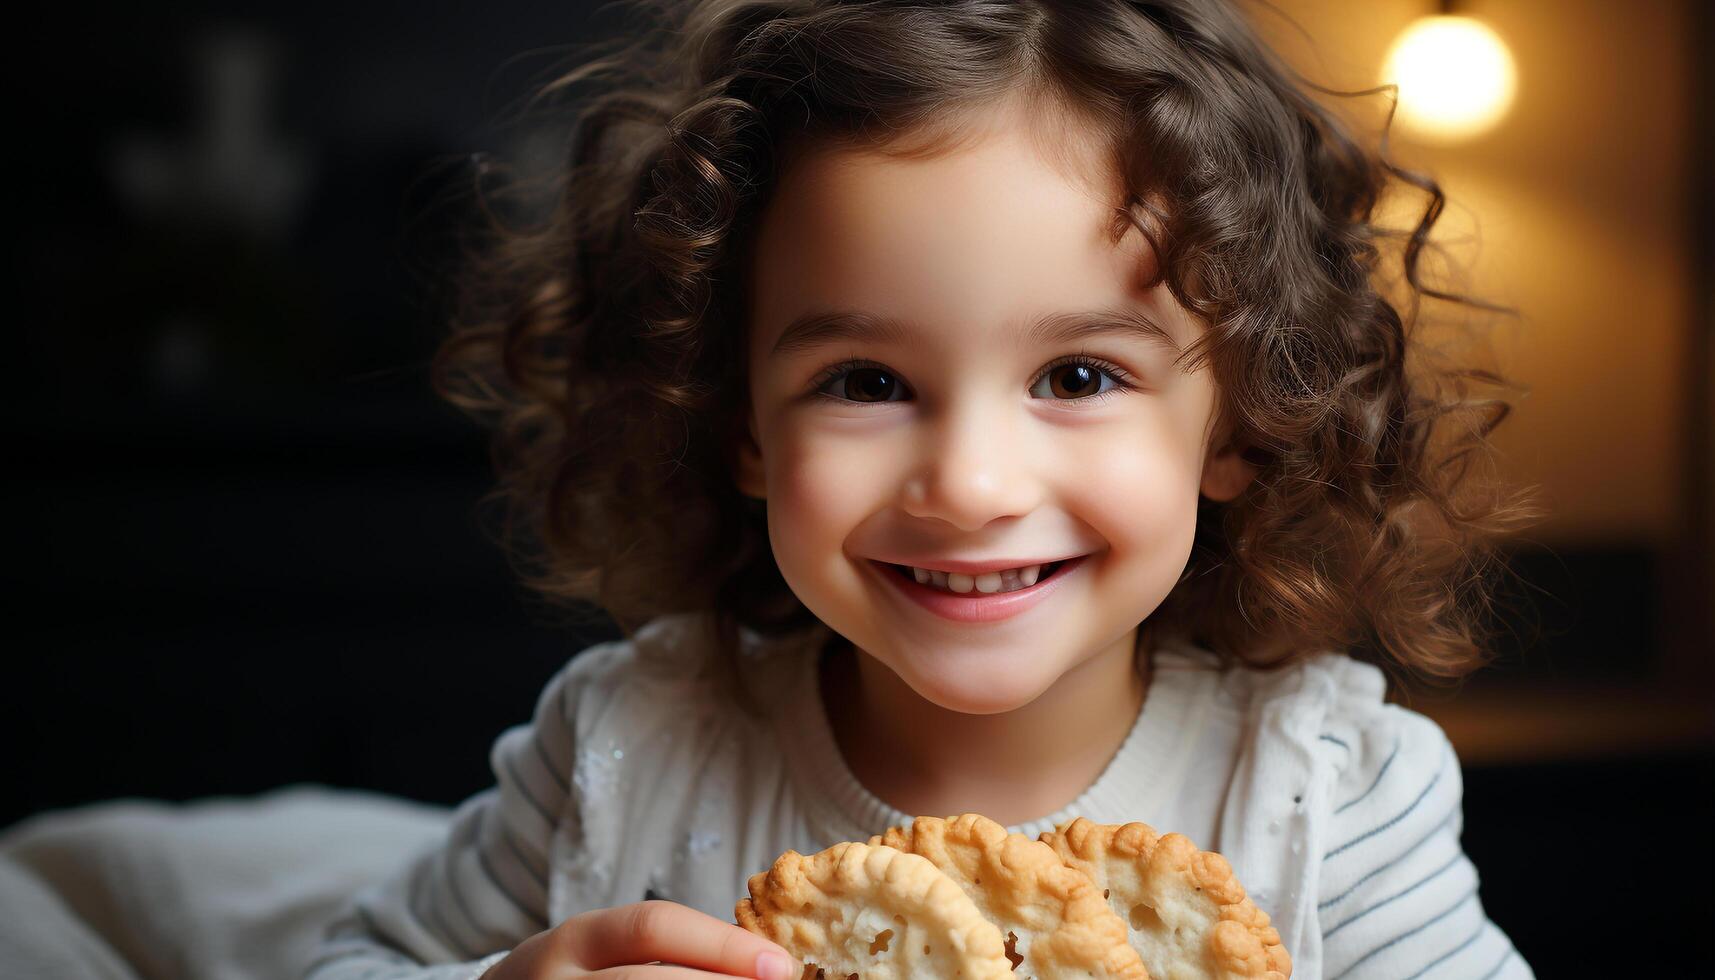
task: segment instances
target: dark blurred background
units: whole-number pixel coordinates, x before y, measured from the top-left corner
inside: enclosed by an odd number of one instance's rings
[[[254,3],[43,12],[25,31],[14,101],[14,320],[24,359],[8,390],[6,503],[23,540],[4,572],[18,627],[1,705],[14,760],[0,798],[0,829],[29,814],[127,795],[181,801],[307,782],[368,789],[450,806],[493,784],[487,753],[501,730],[526,720],[543,683],[577,649],[619,633],[605,622],[573,626],[524,594],[478,513],[490,481],[485,432],[432,394],[426,364],[440,337],[476,153],[539,169],[556,158],[562,129],[508,122],[512,108],[569,43],[617,30],[624,19],[585,3],[354,5]],[[1567,925],[1600,914],[1605,936],[1689,936],[1710,917],[1715,774],[1710,616],[1710,343],[1715,294],[1712,14],[1695,0],[1618,4],[1462,4],[1500,29],[1519,64],[1518,102],[1493,134],[1453,147],[1397,143],[1397,151],[1434,172],[1481,237],[1477,291],[1525,310],[1503,355],[1533,392],[1498,435],[1512,477],[1541,485],[1554,515],[1508,551],[1523,584],[1506,592],[1498,664],[1453,693],[1408,699],[1447,728],[1466,766],[1466,846],[1483,875],[1484,905],[1542,976],[1583,975],[1631,961],[1631,943],[1584,942]],[[1367,87],[1387,42],[1433,3],[1280,3],[1310,40],[1266,16],[1262,26],[1309,76],[1328,86]]]

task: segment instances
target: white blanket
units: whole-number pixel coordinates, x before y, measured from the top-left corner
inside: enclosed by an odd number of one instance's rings
[[[350,894],[394,871],[413,850],[445,835],[451,809],[376,794],[300,783],[253,797],[213,797],[180,804],[130,798],[38,814],[0,832],[0,973],[10,980],[97,978],[119,980],[296,980],[318,944],[321,929]]]

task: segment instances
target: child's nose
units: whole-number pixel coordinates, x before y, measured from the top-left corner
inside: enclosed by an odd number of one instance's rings
[[[965,531],[976,531],[998,518],[1022,516],[1037,508],[1044,490],[1023,448],[1021,434],[1003,417],[985,410],[969,410],[949,413],[927,427],[917,445],[902,490],[901,508],[915,517],[945,521]]]

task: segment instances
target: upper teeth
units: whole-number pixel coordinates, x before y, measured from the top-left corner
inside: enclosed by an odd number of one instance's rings
[[[961,593],[977,592],[990,593],[1016,590],[1034,585],[1038,579],[1042,565],[1034,564],[1022,567],[973,575],[954,572],[946,572],[911,566],[911,572],[918,583]]]

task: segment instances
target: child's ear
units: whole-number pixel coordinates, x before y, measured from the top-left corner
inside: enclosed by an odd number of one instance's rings
[[[1216,502],[1226,502],[1238,497],[1260,471],[1258,467],[1244,458],[1245,446],[1234,441],[1223,441],[1220,447],[1208,455],[1205,461],[1200,487],[1200,494]]]
[[[738,437],[735,456],[734,475],[735,484],[744,495],[761,500],[766,499],[766,483],[762,455],[756,435],[754,415],[747,411],[745,428]]]

